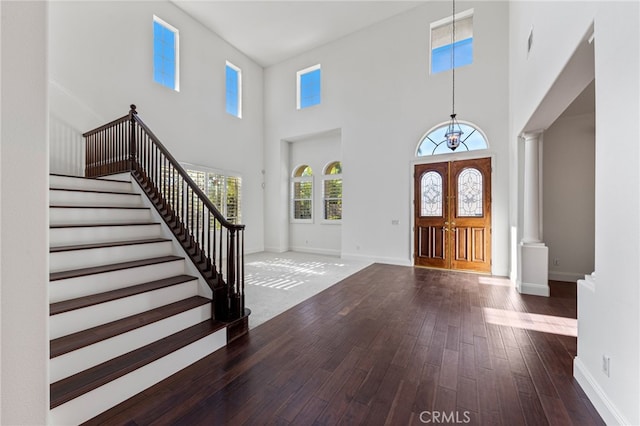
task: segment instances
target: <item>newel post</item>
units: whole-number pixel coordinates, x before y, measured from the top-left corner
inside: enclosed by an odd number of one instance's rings
[[[131,104],[129,114],[130,127],[129,140],[129,155],[130,171],[134,170],[136,155],[136,135],[135,126],[136,128],[135,119],[135,115],[137,115],[136,106],[137,105]]]

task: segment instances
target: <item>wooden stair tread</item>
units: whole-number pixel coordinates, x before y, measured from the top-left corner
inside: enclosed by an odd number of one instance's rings
[[[69,178],[79,179],[91,181],[100,181],[113,182],[130,183],[130,181],[128,180],[122,180],[106,178],[101,177],[99,178],[70,175],[57,173],[50,173],[50,176],[64,177]]]
[[[102,205],[50,205],[49,208],[57,208],[80,209],[121,209],[142,210],[149,210],[149,207],[143,206],[124,206]]]
[[[140,194],[133,192],[116,191],[106,190],[86,189],[72,188],[50,187],[49,190],[52,191],[78,192],[87,193],[107,194],[116,195],[125,195],[140,196]]]
[[[54,281],[90,275],[111,272],[119,270],[128,269],[175,261],[185,260],[180,256],[170,255],[168,256],[164,256],[132,261],[104,265],[93,267],[50,273],[49,280]]]
[[[134,315],[55,339],[50,341],[50,359],[127,332],[184,312],[211,302],[211,300],[200,296],[194,296],[189,298]]]
[[[225,327],[222,323],[211,320],[207,320],[174,334],[128,353],[56,382],[50,385],[50,409],[54,408],[120,377],[128,373],[144,366],[187,345],[207,336]]]
[[[85,244],[65,246],[50,247],[50,253],[55,253],[67,251],[74,251],[78,250],[91,249],[113,247],[154,243],[161,242],[170,242],[170,239],[162,238],[154,238],[150,239],[146,239],[130,240],[113,242],[101,243]]]
[[[79,224],[60,224],[50,225],[50,229],[69,228],[84,228],[107,227],[116,227],[139,226],[153,226],[160,225],[160,222],[129,222],[125,223],[101,223]]]
[[[155,290],[195,280],[198,278],[188,275],[180,275],[130,286],[110,291],[68,300],[58,302],[50,304],[50,315],[54,315],[95,305]]]

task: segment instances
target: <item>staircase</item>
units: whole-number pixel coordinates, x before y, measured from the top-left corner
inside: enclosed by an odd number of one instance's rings
[[[212,319],[212,291],[161,218],[130,174],[120,174],[113,177],[98,179],[51,175],[50,184],[50,424],[79,424],[116,405],[227,344],[228,340],[235,337],[234,322],[222,322]]]

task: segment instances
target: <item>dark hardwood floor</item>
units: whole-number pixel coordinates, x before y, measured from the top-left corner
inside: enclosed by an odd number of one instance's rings
[[[503,425],[599,425],[604,424],[572,375],[572,362],[576,352],[576,295],[575,283],[552,283],[552,297],[521,296],[502,279],[478,275],[416,268],[374,264],[254,329],[248,334],[190,367],[88,422],[92,424],[127,425],[233,425],[252,424],[297,425],[412,425],[445,423]]]

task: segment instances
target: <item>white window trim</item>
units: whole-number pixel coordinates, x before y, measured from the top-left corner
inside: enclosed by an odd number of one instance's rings
[[[290,223],[295,224],[309,224],[314,223],[315,214],[314,213],[314,200],[315,188],[314,175],[309,176],[295,177],[291,177],[290,190]],[[310,212],[311,210],[311,219],[301,219],[295,218],[295,201],[300,200],[308,200],[306,199],[299,198],[294,198],[295,191],[294,186],[296,182],[311,182],[312,187],[311,192],[311,196],[309,200],[311,203]],[[301,167],[299,166],[294,169],[293,173]]]
[[[155,15],[153,15],[153,21],[160,24],[174,33],[175,37],[175,79],[174,90],[179,93],[180,89],[180,72],[179,74],[180,66],[180,52],[179,45],[180,47],[179,38],[179,33],[178,29],[173,26]]]
[[[434,22],[430,23],[429,34],[429,74],[433,76],[432,69],[432,52],[433,52],[431,39],[432,35],[432,31],[436,28],[451,24],[454,20],[454,17],[450,15],[444,18]],[[456,21],[470,17],[474,16],[474,9],[472,8],[456,13],[455,18]]]
[[[316,70],[321,70],[321,64],[316,64],[316,65],[297,71],[296,76],[296,106],[297,110],[301,110],[301,79],[302,75],[303,75]]]
[[[238,73],[238,85],[237,89],[238,97],[238,113],[237,118],[242,118],[243,107],[242,100],[242,70],[238,67],[232,63],[226,60],[226,66],[228,66],[234,70]],[[226,94],[226,78],[225,80],[225,96]],[[226,75],[226,69],[225,72]],[[225,101],[226,103],[226,98]],[[233,114],[228,114],[231,115]]]

